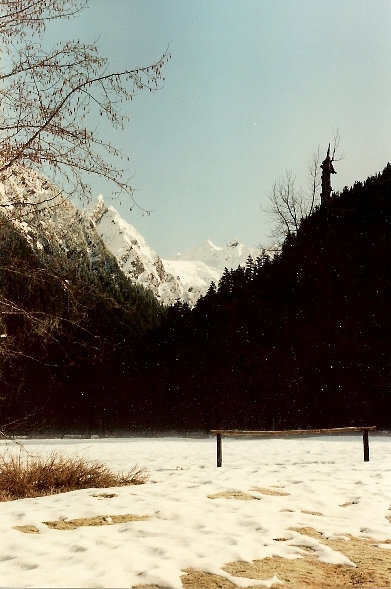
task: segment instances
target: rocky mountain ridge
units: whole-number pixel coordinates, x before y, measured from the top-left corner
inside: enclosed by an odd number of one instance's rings
[[[94,272],[107,272],[114,275],[110,268],[117,265],[131,282],[151,291],[160,302],[169,305],[181,300],[193,306],[201,295],[205,294],[212,281],[217,284],[225,268],[231,269],[244,264],[249,256],[256,257],[262,253],[261,249],[247,246],[237,241],[231,241],[223,247],[217,246],[209,239],[195,247],[189,248],[172,260],[161,259],[135,227],[123,219],[114,207],[107,204],[101,194],[95,203],[84,211],[80,210],[53,185],[42,176],[31,170],[15,165],[0,177],[0,210],[12,223],[17,230],[42,257],[50,256],[53,264],[58,264],[64,270],[68,264],[82,272],[87,267]]]
[[[97,233],[107,248],[116,259],[122,271],[131,281],[139,284],[152,291],[159,300],[167,304],[172,303],[181,298],[184,294],[178,280],[171,274],[167,272],[160,257],[151,249],[142,235],[131,225],[124,220],[113,206],[108,206],[100,194],[94,206],[89,208],[86,214],[91,221]]]
[[[135,227],[123,219],[115,208],[106,204],[101,194],[95,204],[88,213],[98,233],[109,250],[115,257],[126,276],[152,290],[156,297],[166,304],[171,304],[179,300],[194,305],[198,298],[206,293],[212,281],[217,284],[225,268],[232,269],[245,264],[249,256],[255,258],[266,251],[259,248],[247,246],[236,240],[229,242],[223,247],[215,245],[211,240],[207,239],[196,247],[190,248],[181,253],[173,260],[161,259],[158,254],[149,247],[144,238]]]

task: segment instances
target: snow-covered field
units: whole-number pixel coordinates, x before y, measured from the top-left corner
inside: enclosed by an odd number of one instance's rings
[[[277,578],[257,580],[231,576],[221,568],[228,562],[249,561],[275,555],[296,559],[303,556],[303,545],[312,550],[320,561],[354,565],[345,555],[291,529],[301,527],[313,528],[329,537],[348,535],[377,539],[380,543],[391,538],[390,508],[391,504],[391,436],[370,434],[370,462],[363,463],[362,440],[361,435],[294,438],[223,439],[223,468],[216,468],[216,438],[183,438],[177,437],[80,440],[29,440],[22,442],[31,454],[56,450],[99,459],[119,471],[128,470],[136,463],[149,469],[150,479],[145,485],[99,490],[88,489],[59,495],[0,503],[0,587],[130,587],[144,585],[180,588],[184,568],[215,573],[244,588],[253,584],[278,587]],[[51,529],[42,522],[106,515],[110,516],[124,514],[150,517],[144,520],[104,525],[66,530]],[[13,526],[36,526],[39,531],[33,534],[23,533]],[[115,496],[98,497],[102,493]]]

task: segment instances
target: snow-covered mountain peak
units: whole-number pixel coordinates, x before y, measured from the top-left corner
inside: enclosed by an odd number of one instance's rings
[[[99,222],[103,215],[106,214],[109,208],[106,203],[103,196],[99,194],[95,202],[87,208],[87,214],[91,220],[95,223]]]
[[[204,259],[216,252],[223,250],[221,247],[216,245],[211,239],[206,239],[196,246],[185,250],[182,252],[177,254],[176,259],[184,261],[197,261],[201,260],[204,261]]]
[[[199,245],[189,249],[178,255],[176,261],[200,261],[216,269],[222,270],[226,267],[229,269],[234,268],[244,264],[249,256],[257,257],[260,253],[259,248],[250,247],[243,244],[237,240],[230,240],[224,247],[218,246],[210,239],[206,239]]]
[[[161,260],[157,253],[151,249],[144,238],[133,225],[124,220],[115,208],[106,204],[101,194],[89,213],[89,217],[109,251],[114,255],[123,271],[131,280],[139,283],[153,291],[157,298],[167,304],[173,303],[178,300],[187,302],[191,305],[195,304],[198,298],[206,293],[212,281],[218,282],[225,268],[232,269],[245,264],[250,255],[255,258],[261,253],[259,249],[247,246],[236,240],[229,241],[224,247],[217,245],[210,239],[206,239],[198,245],[188,249],[177,255],[175,260]]]
[[[3,206],[2,211],[26,238],[32,247],[39,250],[61,251],[65,253],[73,251],[82,251],[90,253],[98,244],[99,239],[97,235],[93,235],[92,228],[81,212],[63,193],[60,189],[53,185],[43,176],[16,163],[12,168],[0,176],[0,201]],[[101,243],[99,247],[104,247]]]
[[[215,244],[211,239],[208,238],[197,247],[208,249],[211,251],[220,251],[223,249],[222,247]]]
[[[135,247],[139,251],[143,250],[152,258],[157,259],[158,255],[149,247],[144,238],[133,225],[124,220],[114,206],[106,204],[103,196],[99,195],[93,207],[89,210],[88,215],[98,229],[99,227],[99,232],[107,246],[116,255],[118,248],[123,249],[124,244]]]
[[[95,204],[88,214],[96,229],[109,251],[115,256],[123,272],[134,282],[138,283],[151,290],[157,298],[166,303],[172,303],[181,298],[186,298],[176,278],[167,272],[158,254],[149,246],[144,238],[133,225],[124,220],[114,206],[108,206],[105,202],[103,196],[99,195]]]
[[[259,249],[249,247],[236,240],[231,240],[222,247],[208,239],[178,255],[175,260],[162,260],[135,227],[121,217],[115,207],[106,203],[103,196],[99,195],[94,203],[82,212],[56,187],[45,178],[34,171],[16,165],[0,177],[0,196],[1,212],[10,219],[35,250],[49,256],[58,256],[58,263],[62,268],[79,260],[92,267],[110,266],[109,257],[114,256],[125,275],[132,281],[152,291],[159,300],[166,304],[171,304],[179,300],[194,305],[199,297],[206,293],[212,280],[217,284],[225,268],[232,269],[244,264],[250,255],[255,258],[261,253]]]
[[[246,246],[236,239],[229,241],[223,247],[215,244],[211,239],[207,238],[198,245],[188,249],[177,255],[175,260],[161,260],[157,253],[151,249],[142,235],[129,223],[123,219],[115,208],[106,204],[104,198],[100,195],[89,215],[97,231],[108,249],[116,258],[122,270],[130,279],[139,283],[152,290],[157,297],[164,303],[172,303],[180,299],[193,305],[199,297],[206,293],[212,281],[218,282],[225,268],[234,269],[241,265],[245,265],[249,256],[256,258],[261,252],[259,248]]]

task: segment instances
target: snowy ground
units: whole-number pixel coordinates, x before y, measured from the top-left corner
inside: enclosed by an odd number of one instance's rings
[[[298,559],[303,553],[291,528],[308,526],[328,535],[348,534],[384,541],[391,538],[390,508],[391,504],[391,436],[370,434],[371,462],[363,463],[362,436],[295,438],[223,439],[223,468],[216,468],[216,438],[144,438],[89,440],[31,440],[23,442],[30,453],[56,450],[99,459],[118,471],[127,470],[137,463],[149,469],[150,479],[145,485],[102,490],[83,490],[59,495],[0,503],[0,587],[128,587],[146,585],[179,588],[184,569],[195,569],[218,574],[243,587],[262,582],[229,575],[221,569],[228,562],[253,560],[275,555]],[[63,519],[122,514],[150,516],[147,520],[68,530],[51,529],[42,522]],[[353,565],[346,556],[306,536],[305,541],[321,561]],[[40,533],[26,534],[13,528],[25,525],[36,526]],[[94,496],[104,491],[117,496],[102,498]],[[263,579],[264,586],[271,586],[273,579]]]

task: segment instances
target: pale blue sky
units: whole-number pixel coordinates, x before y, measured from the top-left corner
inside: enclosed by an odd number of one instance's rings
[[[269,244],[270,220],[262,209],[274,181],[288,169],[294,170],[299,182],[305,183],[308,162],[319,143],[325,151],[335,129],[339,129],[344,160],[336,164],[338,174],[333,177],[333,188],[339,189],[382,169],[391,158],[391,1],[384,0],[90,0],[90,8],[79,18],[64,26],[64,32],[87,41],[95,39],[114,68],[148,65],[159,58],[169,44],[172,58],[165,68],[165,82],[158,93],[141,93],[128,107],[131,120],[124,133],[113,133],[112,142],[122,147],[131,157],[131,170],[137,199],[142,206],[153,211],[151,216],[143,216],[136,210],[114,202],[125,218],[137,227],[154,249],[163,257],[170,257],[208,237],[220,245],[234,237],[250,245]],[[102,191],[110,202],[107,188],[95,181],[94,192]]]

